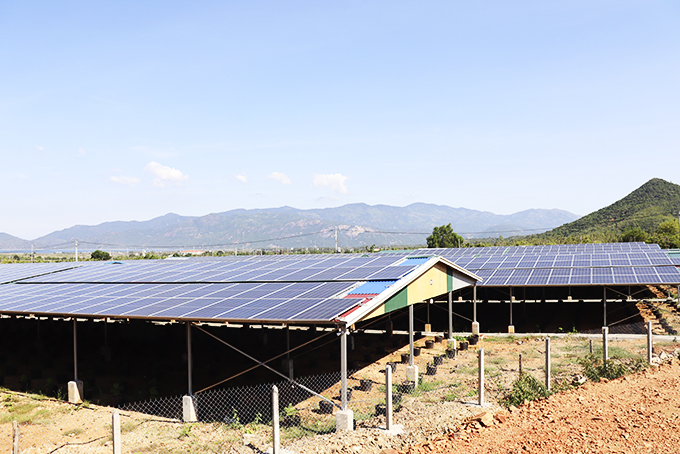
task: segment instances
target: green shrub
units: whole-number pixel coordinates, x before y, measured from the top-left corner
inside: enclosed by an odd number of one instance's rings
[[[613,357],[606,361],[603,361],[602,358],[595,354],[589,354],[582,358],[579,362],[583,369],[583,373],[590,381],[599,381],[601,377],[609,380],[614,379],[630,374],[638,372],[646,368],[646,363],[643,358],[637,357],[627,358],[617,357]]]
[[[505,406],[508,407],[512,405],[516,406],[520,405],[526,401],[531,401],[540,398],[544,398],[550,396],[550,391],[541,383],[528,373],[522,373],[518,379],[514,381],[511,390],[505,393],[500,402]]]

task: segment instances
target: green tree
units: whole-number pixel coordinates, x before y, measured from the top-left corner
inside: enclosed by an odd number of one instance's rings
[[[95,250],[95,251],[91,253],[91,258],[92,260],[101,261],[106,261],[111,259],[111,255],[107,252],[106,252],[99,250]]]
[[[661,235],[673,236],[678,235],[679,231],[678,224],[675,220],[668,220],[661,223],[657,229],[657,233]]]
[[[443,225],[438,227],[434,227],[432,234],[426,238],[427,248],[448,248],[461,247],[465,240],[453,231],[450,223],[447,225]]]
[[[621,236],[620,242],[646,242],[648,239],[648,234],[638,227],[625,230]]]
[[[661,248],[671,249],[672,248],[680,248],[680,237],[678,223],[674,220],[668,220],[661,223],[658,228],[656,233],[653,237],[656,243],[658,243]]]

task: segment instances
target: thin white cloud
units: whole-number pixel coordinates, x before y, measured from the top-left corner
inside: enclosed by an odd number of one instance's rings
[[[344,182],[349,178],[339,173],[337,174],[315,174],[313,181],[314,186],[318,188],[324,187],[328,187],[335,192],[341,194],[347,194],[348,190]]]
[[[108,179],[115,183],[123,185],[133,186],[137,185],[141,180],[140,179],[135,177],[115,176],[112,176]]]
[[[291,184],[291,181],[287,175],[281,172],[273,172],[266,178],[271,179],[277,181],[285,185],[287,185]]]
[[[164,187],[168,183],[180,185],[189,178],[189,177],[178,170],[158,163],[154,161],[147,163],[144,169],[146,172],[156,177],[153,182],[154,185],[158,187]]]
[[[36,148],[37,150],[44,151],[44,147],[37,145]]]
[[[239,175],[234,175],[234,177],[243,183],[247,183],[248,181],[248,179],[246,175],[244,174],[237,174]]]
[[[85,156],[86,152],[82,147],[79,147],[78,150],[78,156],[82,157]]]

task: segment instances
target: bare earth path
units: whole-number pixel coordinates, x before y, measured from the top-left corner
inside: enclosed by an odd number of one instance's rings
[[[475,419],[457,431],[443,435],[430,442],[404,450],[403,454],[440,453],[452,454],[463,453],[680,453],[680,363],[677,358],[657,368],[652,367],[644,372],[608,382],[590,383],[570,391],[554,395],[545,400],[533,402],[512,411],[498,413],[487,428]]]

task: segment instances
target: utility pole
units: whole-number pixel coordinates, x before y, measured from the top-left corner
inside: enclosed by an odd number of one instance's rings
[[[75,242],[75,262],[78,262],[78,243],[76,239]]]
[[[31,244],[31,263],[35,262],[34,261],[34,255],[33,244]]]
[[[339,228],[335,227],[335,251],[337,254],[338,250],[338,229]]]

